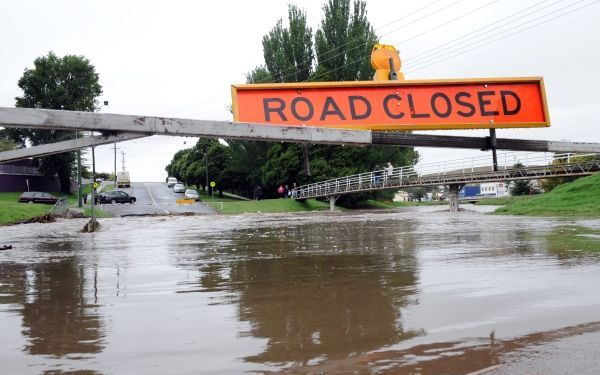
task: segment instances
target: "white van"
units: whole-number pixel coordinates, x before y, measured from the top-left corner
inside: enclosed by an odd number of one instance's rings
[[[116,183],[118,188],[125,187],[130,187],[131,185],[130,179],[129,172],[123,171],[121,172],[117,172],[117,176]]]
[[[175,177],[168,177],[167,182],[167,186],[170,188],[174,187],[175,183],[176,185],[178,181],[177,180]]]

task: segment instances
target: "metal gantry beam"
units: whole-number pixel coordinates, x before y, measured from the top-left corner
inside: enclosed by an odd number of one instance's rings
[[[471,149],[489,150],[491,146],[489,137],[473,137],[438,135],[430,135],[395,132],[373,132],[372,136],[373,144],[383,144],[412,147],[464,148]],[[496,138],[496,148],[501,150],[522,151],[545,152],[574,153],[600,153],[600,143],[568,142],[562,142],[542,140],[508,139],[510,138]]]
[[[104,136],[92,136],[46,144],[25,148],[0,152],[0,163],[5,162],[24,159],[34,157],[38,157],[56,154],[75,150],[87,147],[96,146],[145,137],[146,135],[138,133],[117,133],[119,134]]]
[[[373,144],[418,147],[462,148],[488,150],[493,145],[489,137],[475,137],[417,134],[402,132],[378,132],[366,130],[355,130],[302,126],[285,126],[269,124],[255,124],[218,121],[110,114],[86,112],[0,107],[0,127],[30,128],[139,133],[146,135],[162,135],[208,137],[269,141],[295,142],[300,143],[363,145]],[[568,142],[558,142],[554,141],[496,138],[496,149],[523,151],[573,153],[600,153],[600,143]]]
[[[255,140],[337,144],[349,144],[364,145],[371,144],[371,131],[297,126],[276,126],[264,124],[237,123],[222,121],[169,118],[131,115],[124,115],[84,112],[0,107],[0,126],[6,127],[101,131],[126,132],[161,135],[208,137]]]

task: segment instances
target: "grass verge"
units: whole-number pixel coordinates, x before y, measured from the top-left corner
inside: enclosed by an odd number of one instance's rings
[[[266,199],[258,201],[241,201],[237,200],[227,201],[213,202],[209,200],[205,201],[211,207],[221,213],[226,214],[257,213],[274,213],[291,212],[314,211],[321,211],[329,209],[329,203],[310,199],[302,202],[291,199]]]
[[[509,202],[506,206],[498,208],[494,213],[503,214],[534,216],[567,216],[596,217],[600,216],[600,174],[596,174],[591,176],[585,177],[572,182],[561,185],[549,192],[526,199],[520,199]]]
[[[448,202],[440,201],[433,201],[421,202],[417,201],[403,202],[378,201],[374,200],[365,200],[357,203],[353,208],[362,209],[390,209],[402,207],[425,206],[448,205]]]
[[[502,206],[515,203],[515,202],[524,201],[534,198],[536,196],[507,196],[509,197],[487,198],[483,199],[475,203],[477,205],[495,205]]]
[[[6,225],[24,220],[27,220],[47,213],[52,207],[52,205],[42,204],[37,204],[21,203],[17,202],[20,192],[11,192],[7,193],[0,193],[0,225]]]
[[[37,204],[21,203],[17,202],[18,198],[22,193],[20,192],[2,192],[0,195],[0,225],[8,225],[31,219],[45,214],[49,212],[53,205],[47,204]],[[77,205],[77,195],[68,195],[68,201],[71,208],[75,208]],[[97,207],[96,208],[96,216],[101,218],[110,217],[111,215]],[[88,204],[83,211],[85,217],[91,217],[91,210]],[[56,196],[61,196],[61,193],[51,193]],[[87,191],[89,194],[89,187]]]

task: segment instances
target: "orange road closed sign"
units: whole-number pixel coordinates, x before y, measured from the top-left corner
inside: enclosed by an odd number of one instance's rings
[[[432,130],[548,127],[550,123],[542,78],[496,78],[492,79],[475,79],[420,81],[377,81],[271,84],[232,85],[233,108],[235,121],[251,123],[264,123],[276,125],[302,125],[357,129],[386,130]]]

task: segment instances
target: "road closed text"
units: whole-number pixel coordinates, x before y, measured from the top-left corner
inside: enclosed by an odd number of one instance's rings
[[[345,82],[343,86],[307,84],[260,85],[247,85],[234,87],[234,108],[236,121],[270,124],[324,126],[380,130],[408,130],[521,127],[549,126],[541,81],[529,81],[482,83],[434,83],[430,85],[421,83],[412,85],[410,81],[379,84],[356,82],[354,87]]]

